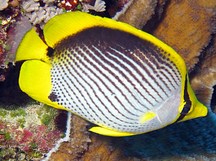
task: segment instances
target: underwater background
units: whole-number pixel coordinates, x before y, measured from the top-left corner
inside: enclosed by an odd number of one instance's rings
[[[4,161],[11,160],[69,160],[104,161],[108,160],[113,161],[117,160],[128,161],[141,161],[150,160],[157,161],[172,160],[187,161],[202,160],[209,161],[216,160],[216,51],[216,0],[181,0],[84,0],[80,1],[46,0],[0,0],[0,93],[0,160]],[[145,134],[131,137],[115,138],[101,136],[88,132],[90,124],[76,116],[71,116],[66,112],[52,108],[34,101],[18,90],[16,79],[17,72],[14,70],[13,65],[16,49],[23,35],[33,26],[43,29],[44,24],[52,17],[58,14],[66,12],[72,12],[78,10],[123,21],[152,34],[174,48],[185,60],[188,68],[190,80],[193,88],[199,100],[207,106],[210,111],[206,117],[196,119],[171,125],[165,128]],[[71,6],[66,6],[64,2],[69,2]]]

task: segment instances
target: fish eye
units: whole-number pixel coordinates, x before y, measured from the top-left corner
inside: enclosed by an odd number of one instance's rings
[[[47,56],[52,57],[54,54],[54,49],[50,47],[48,47],[47,50]]]

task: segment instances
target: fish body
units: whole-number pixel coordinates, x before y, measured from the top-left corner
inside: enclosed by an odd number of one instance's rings
[[[57,108],[69,111],[97,125],[91,128],[90,131],[100,134],[110,136],[129,136],[148,132],[159,129],[176,122],[183,121],[207,115],[207,108],[198,101],[190,85],[184,60],[170,47],[153,36],[124,23],[119,22],[106,18],[95,16],[80,12],[72,12],[56,16],[49,21],[45,26],[43,32],[44,32],[45,44],[40,38],[34,29],[27,32],[18,48],[16,55],[16,61],[21,61],[25,60],[20,70],[19,83],[21,90],[36,100]]]

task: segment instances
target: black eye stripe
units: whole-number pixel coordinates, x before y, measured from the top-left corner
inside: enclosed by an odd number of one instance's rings
[[[185,85],[184,92],[184,99],[186,103],[183,108],[181,112],[179,117],[176,122],[177,122],[183,119],[187,114],[190,110],[192,105],[192,103],[189,96],[187,89],[188,87],[187,88],[188,83],[187,82],[188,80],[186,75]]]
[[[47,56],[52,57],[53,57],[54,51],[54,49],[50,47],[48,47],[47,50]]]

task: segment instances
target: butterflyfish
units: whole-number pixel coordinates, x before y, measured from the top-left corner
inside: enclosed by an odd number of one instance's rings
[[[20,89],[34,99],[38,101],[57,108],[69,111],[94,124],[89,130],[98,134],[117,137],[122,136],[128,136],[145,133],[159,129],[174,123],[208,115],[207,114],[207,107],[198,101],[190,85],[185,63],[182,57],[178,54],[170,47],[158,39],[151,35],[135,28],[127,24],[110,19],[76,11],[57,15],[46,23],[43,29],[43,33],[44,39],[41,39],[35,29],[33,28],[26,33],[17,49],[16,56],[16,62],[24,61],[21,67],[19,75],[19,83]]]

